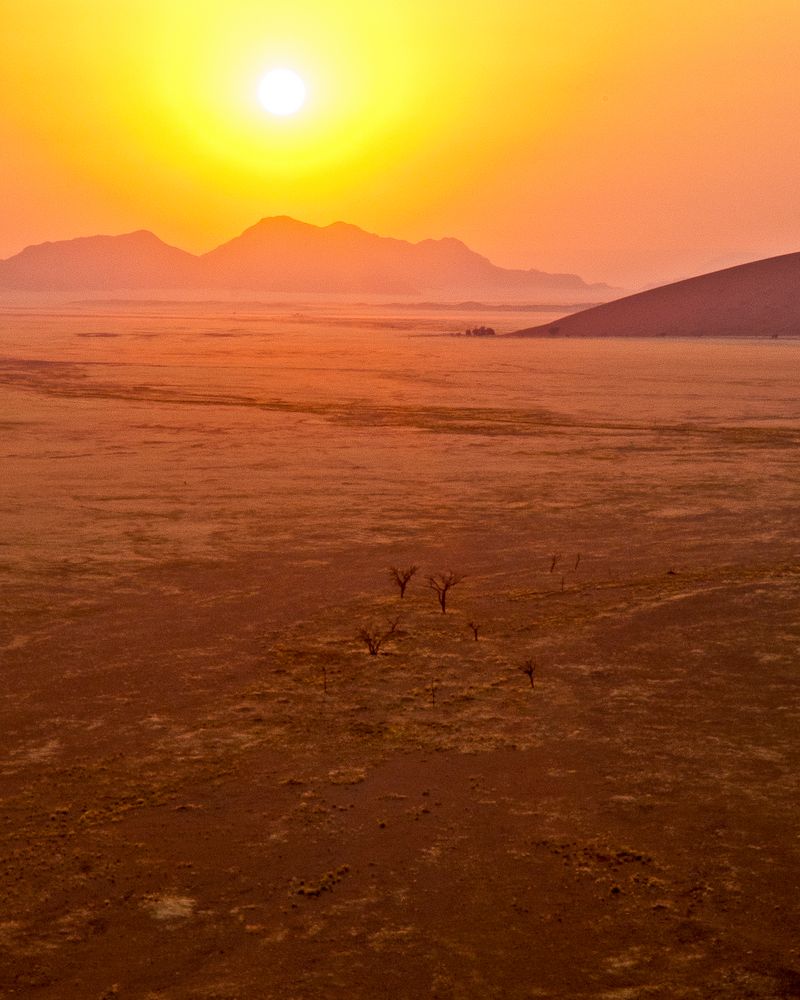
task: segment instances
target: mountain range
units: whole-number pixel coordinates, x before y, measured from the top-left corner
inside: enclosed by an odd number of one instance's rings
[[[511,336],[642,337],[670,336],[763,337],[800,336],[800,253],[792,253],[743,264],[662,286],[577,312],[551,323],[517,331]]]
[[[454,237],[413,243],[372,234],[342,221],[322,228],[282,216],[263,219],[234,239],[202,255],[194,255],[165,243],[151,232],[140,231],[118,236],[93,236],[35,245],[0,263],[0,289],[55,292],[170,290],[372,294],[411,296],[493,297],[501,299],[538,298],[543,296],[562,302],[594,302],[612,297],[614,290],[604,284],[589,285],[577,275],[499,268]]]

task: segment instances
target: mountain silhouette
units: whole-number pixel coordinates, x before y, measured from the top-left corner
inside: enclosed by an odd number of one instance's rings
[[[414,295],[441,291],[456,294],[503,294],[539,291],[608,293],[606,286],[588,286],[579,276],[498,268],[457,239],[425,240],[415,243],[371,234],[353,225],[340,222],[321,228],[285,217],[265,218],[234,239],[201,257],[207,286],[276,291],[359,292]]]
[[[164,243],[151,233],[143,231],[120,236],[97,236],[35,245],[0,263],[0,288],[47,291],[99,291],[160,289],[305,293],[361,293],[515,298],[546,295],[564,301],[597,301],[613,293],[607,285],[589,285],[576,275],[499,268],[455,238],[426,240],[416,243],[371,234],[353,225],[340,222],[321,228],[283,216],[263,219],[234,239],[199,257]]]
[[[800,253],[792,253],[735,266],[651,289],[572,314],[553,323],[517,331],[511,336],[581,336],[585,337],[658,336],[800,336]]]
[[[153,287],[166,287],[165,279],[170,287],[184,287],[193,280],[197,258],[183,250],[167,245],[150,232],[143,230],[119,236],[91,236],[30,246],[15,256],[0,262],[0,288],[39,291],[69,291],[127,289],[145,289]]]

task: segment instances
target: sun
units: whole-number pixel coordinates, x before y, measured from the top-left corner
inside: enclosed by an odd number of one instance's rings
[[[282,116],[292,115],[301,109],[306,100],[307,89],[303,79],[293,70],[286,68],[273,68],[262,77],[258,87],[258,98],[263,107],[272,114]]]

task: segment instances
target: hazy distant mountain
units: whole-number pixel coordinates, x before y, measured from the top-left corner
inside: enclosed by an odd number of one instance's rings
[[[28,248],[0,264],[0,288],[51,291],[64,290],[103,291],[145,289],[243,290],[295,293],[374,293],[391,295],[516,298],[547,298],[560,302],[577,302],[607,298],[613,291],[605,285],[589,285],[576,275],[499,268],[455,239],[427,240],[415,244],[371,234],[343,222],[320,228],[285,217],[263,219],[236,238],[199,257],[166,245],[151,233],[141,232],[116,237],[100,236],[43,244]]]
[[[579,276],[535,271],[500,269],[456,239],[426,240],[416,243],[378,236],[340,221],[324,228],[302,223],[287,217],[265,218],[236,238],[202,257],[208,286],[299,292],[360,292],[415,295],[435,293],[506,296],[543,294],[561,296],[603,298],[612,292],[606,285],[587,285]]]
[[[659,287],[578,312],[550,324],[517,331],[513,336],[582,336],[593,337],[626,336],[800,336],[800,252],[744,264]]]
[[[196,268],[196,259],[193,255],[164,243],[149,231],[139,231],[121,236],[93,236],[30,246],[15,256],[0,262],[0,288],[40,291],[72,291],[182,287],[193,280]]]

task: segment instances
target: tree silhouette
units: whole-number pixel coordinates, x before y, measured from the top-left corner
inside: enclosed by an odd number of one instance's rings
[[[436,594],[442,613],[446,612],[447,595],[450,589],[462,581],[464,577],[451,571],[428,577],[428,585]]]
[[[400,592],[400,597],[403,598],[405,593],[406,588],[409,582],[418,571],[419,567],[415,564],[404,568],[400,568],[395,566],[389,566],[389,572],[390,578],[398,585]]]
[[[532,659],[527,659],[520,669],[529,679],[531,688],[533,689],[534,685],[536,665]]]
[[[391,622],[388,630],[381,630],[375,626],[368,627],[362,627],[356,636],[365,643],[368,649],[369,655],[377,656],[382,646],[396,636],[399,620],[397,619]]]

